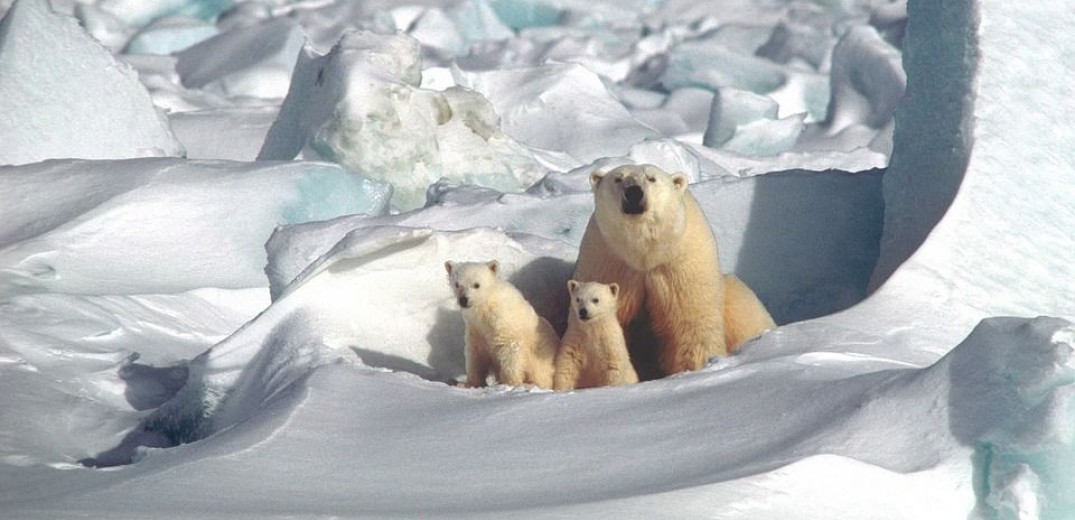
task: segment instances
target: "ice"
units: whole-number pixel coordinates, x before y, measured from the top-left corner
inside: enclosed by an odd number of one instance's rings
[[[291,22],[310,38],[290,86],[301,104],[182,84],[172,55],[123,54],[192,155],[244,162],[161,159],[90,161],[66,159],[70,144],[51,144],[61,159],[0,168],[0,513],[5,518],[287,517],[308,518],[932,518],[1069,518],[1074,507],[1075,297],[1067,254],[1073,247],[1071,120],[1071,8],[1061,3],[885,1],[420,0],[223,2],[58,0],[57,12],[72,13],[115,54],[134,35],[188,15],[233,36]],[[442,260],[499,258],[546,316],[563,318],[563,286],[592,206],[587,175],[629,161],[685,172],[720,241],[722,266],[749,281],[782,325],[696,372],[624,387],[561,393],[501,386],[469,390],[450,385],[462,375],[461,321],[445,282]],[[539,166],[531,187],[512,176],[415,179],[415,209],[389,211],[389,184],[365,177],[361,168],[307,159],[367,156],[325,123],[355,107],[377,105],[405,114],[464,114],[439,137],[437,158],[473,174],[487,157]],[[735,124],[758,141],[739,151],[702,145],[711,95],[731,87],[770,99],[777,112]],[[80,47],[45,55],[22,78],[42,91],[64,71],[78,95]],[[249,47],[224,45],[205,58],[222,74],[247,62]],[[12,106],[18,132],[0,134],[0,151],[31,126],[36,104]],[[804,129],[790,150],[769,127],[795,115]],[[42,50],[74,25],[29,23]],[[366,30],[367,40],[324,56],[349,28]],[[271,140],[289,151],[277,162],[255,161],[253,155]],[[85,120],[86,110],[72,105],[41,128]],[[429,137],[365,140],[414,151]],[[21,0],[8,14],[30,22],[41,7]],[[908,88],[899,103],[898,54],[901,44]],[[98,98],[118,106],[133,97],[117,88]],[[492,149],[483,144],[498,132],[518,146]],[[742,154],[776,143],[782,151],[765,157]],[[703,80],[671,90],[662,80]],[[14,52],[0,39],[0,64]],[[715,86],[729,77],[746,85]]]
[[[461,35],[469,42],[478,42],[494,40],[504,40],[515,36],[514,31],[503,23],[486,0],[465,0],[461,6],[451,11],[451,16]]]
[[[826,124],[830,133],[838,132],[853,124],[860,124],[873,128],[880,128],[888,122],[903,97],[908,77],[903,69],[899,50],[883,40],[877,31],[868,26],[859,26],[848,30],[833,49],[831,79],[832,100],[830,100]]]
[[[303,156],[330,159],[352,170],[394,183],[393,207],[403,210],[424,206],[426,188],[441,177],[511,191],[521,191],[538,180],[544,171],[526,148],[501,132],[497,114],[481,94],[458,86],[439,91],[420,89],[420,60],[418,42],[404,35],[382,36],[359,31],[345,36],[327,56],[315,56],[308,48],[297,66],[292,87],[259,155],[259,159],[292,159],[301,151]]]
[[[911,5],[905,64],[908,76],[908,95],[897,114],[893,161],[885,176],[885,230],[873,283],[918,295],[922,300],[912,308],[944,309],[946,325],[967,328],[983,316],[998,315],[1072,317],[1075,313],[1075,285],[1063,282],[1073,278],[1075,266],[1060,255],[1040,251],[1066,251],[1075,248],[1075,239],[1068,230],[1075,225],[1075,211],[1068,202],[1075,196],[1075,185],[1066,181],[1075,158],[1067,145],[1075,136],[1072,126],[1062,123],[1075,116],[1069,90],[1062,84],[1036,80],[1027,75],[1027,65],[1064,74],[1075,65],[1051,50],[1067,41],[1028,27],[1049,27],[1072,18],[1075,14],[1059,9],[970,4],[950,10],[925,2]],[[1035,96],[1020,96],[1019,91],[1032,88]],[[1028,173],[1036,182],[1026,183]]]
[[[226,96],[246,96],[260,98],[282,98],[287,95],[293,67],[305,40],[302,29],[288,19],[280,19],[268,23],[232,30],[209,39],[178,53],[176,69],[181,77],[184,85],[189,88],[200,88]]]
[[[796,143],[803,130],[806,114],[796,114],[777,120],[779,107],[776,101],[768,97],[729,87],[717,89],[711,105],[709,123],[703,137],[703,144],[749,156],[772,156],[791,150]]]
[[[238,161],[251,161],[255,160],[270,128],[279,113],[276,106],[255,106],[253,107],[223,108],[176,112],[169,114],[169,121],[174,134],[187,150],[187,157],[191,159],[222,159]]]
[[[142,27],[160,18],[170,15],[183,15],[192,16],[208,20],[214,19],[235,2],[231,0],[212,0],[193,2],[189,2],[185,0],[101,0],[98,4],[101,8],[112,13],[116,17],[129,25],[137,27]]]
[[[0,191],[11,197],[0,230],[0,291],[7,295],[45,291],[79,294],[142,294],[185,291],[203,287],[242,288],[264,286],[264,243],[277,225],[327,219],[344,214],[386,212],[389,187],[326,163],[239,163],[188,161],[179,159],[140,159],[124,161],[51,161],[22,168],[0,167]]]
[[[53,158],[115,159],[150,156],[179,156],[184,150],[171,134],[166,121],[156,110],[133,70],[115,58],[80,27],[75,19],[52,12],[44,0],[17,0],[0,21],[0,99],[0,164],[26,164]]]
[[[482,72],[458,71],[457,82],[484,95],[501,118],[503,131],[509,136],[531,147],[566,153],[582,164],[599,158],[624,153],[629,146],[649,137],[658,137],[656,132],[632,118],[624,106],[612,97],[598,76],[577,64],[551,64],[544,66]]]
[[[975,449],[974,461],[982,473],[976,490],[984,499],[984,505],[994,518],[1011,519],[1035,518],[1042,519],[1067,519],[1075,508],[1075,431],[1072,424],[1075,412],[1075,327],[1065,320],[1041,318],[1029,322],[1013,319],[988,320],[979,325],[965,343],[975,345],[973,351],[967,346],[957,347],[944,361],[954,376],[950,396],[953,408],[951,427],[955,436]]]
[[[173,54],[184,50],[191,46],[217,35],[218,31],[216,27],[196,18],[177,16],[159,18],[133,36],[124,48],[124,52],[139,54]]]
[[[489,4],[503,22],[514,29],[522,29],[536,27],[543,27],[556,25],[561,19],[563,12],[556,3],[539,0],[492,0]]]
[[[661,85],[668,89],[692,87],[714,90],[723,87],[731,87],[763,94],[776,90],[787,81],[787,75],[779,66],[770,61],[752,56],[736,53],[704,40],[695,40],[678,45],[669,53],[667,66],[660,78]]]

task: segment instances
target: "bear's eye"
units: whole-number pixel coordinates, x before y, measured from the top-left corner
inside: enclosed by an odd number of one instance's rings
[[[647,179],[650,183],[656,182],[656,177],[652,176],[648,176]]]
[[[475,282],[472,286],[475,289],[479,289],[480,287],[480,283]]]
[[[614,182],[618,184],[622,182],[622,177],[615,177],[614,180]]]
[[[598,298],[594,298],[590,301],[594,304],[598,304],[599,303],[599,299]]]

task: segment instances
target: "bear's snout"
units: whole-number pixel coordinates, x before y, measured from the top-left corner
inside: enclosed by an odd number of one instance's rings
[[[583,321],[587,321],[590,317],[590,314],[587,308],[583,307],[578,309],[578,313],[579,319]]]
[[[645,190],[635,182],[630,182],[634,179],[629,179],[623,188],[622,209],[624,213],[633,215],[642,213],[646,211],[645,196]]]
[[[457,298],[457,302],[461,308],[468,308],[470,303],[469,299],[465,296],[461,296]]]

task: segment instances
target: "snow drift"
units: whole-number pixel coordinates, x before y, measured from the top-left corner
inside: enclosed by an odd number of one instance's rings
[[[254,55],[191,52],[181,71],[174,56],[127,56],[156,102],[190,114],[168,116],[188,139],[233,121],[254,121],[252,130],[234,131],[236,150],[198,141],[199,153],[241,155],[265,134],[261,150],[287,161],[247,163],[177,159],[63,160],[0,168],[4,214],[0,234],[0,414],[20,419],[0,425],[0,508],[10,517],[303,516],[486,518],[498,517],[853,518],[1066,518],[1075,507],[1072,441],[1075,311],[1066,252],[1073,249],[1068,124],[1073,109],[1062,81],[1044,81],[1028,67],[1072,73],[1061,53],[1074,14],[1060,5],[911,1],[905,36],[901,5],[636,2],[630,7],[606,1],[336,2],[189,4],[170,1],[139,4],[106,0],[80,10],[117,42],[164,15],[217,16],[218,42],[264,30],[283,16],[307,30],[311,40],[296,63],[288,92],[211,87],[234,70],[279,86],[278,52]],[[722,261],[754,286],[784,325],[702,370],[627,387],[560,393],[501,387],[473,390],[446,385],[462,375],[461,321],[444,280],[443,261],[497,258],[542,311],[555,316],[591,202],[584,183],[589,170],[640,160],[687,172],[720,240]],[[398,171],[362,163],[379,139],[441,154],[444,164],[484,164],[450,155],[461,150],[508,164],[520,158],[538,174],[526,180],[503,170],[487,179],[370,177]],[[38,1],[19,0],[2,23],[11,34],[30,27],[59,35],[74,28],[26,21],[26,12],[47,13]],[[895,60],[896,45],[902,45],[907,96]],[[888,129],[894,131],[891,168],[885,167]],[[291,161],[308,153],[340,163]],[[388,207],[393,186],[411,193]],[[73,128],[94,116],[72,110]],[[513,144],[497,149],[484,134]],[[14,126],[0,138],[24,138]]]

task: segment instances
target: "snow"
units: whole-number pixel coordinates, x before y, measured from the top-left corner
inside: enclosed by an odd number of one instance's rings
[[[56,158],[114,159],[152,156],[179,156],[184,149],[171,133],[164,118],[153,105],[145,89],[138,81],[135,73],[94,41],[72,18],[51,12],[45,4],[35,1],[15,2],[0,24],[0,77],[0,135],[4,136],[0,157],[0,164],[25,164]]]
[[[16,0],[0,28],[0,258],[0,516],[7,518],[421,517],[426,518],[1070,518],[1075,506],[1075,299],[1070,172],[1073,166],[1068,50],[1075,13],[1061,3],[831,2],[524,0],[317,2],[58,1]],[[593,203],[586,177],[631,161],[685,173],[719,240],[722,266],[748,281],[782,326],[698,371],[622,387],[559,393],[519,387],[463,388],[462,321],[447,285],[443,262],[496,259],[538,310],[563,327],[567,280]],[[188,27],[219,33],[192,47]]]

